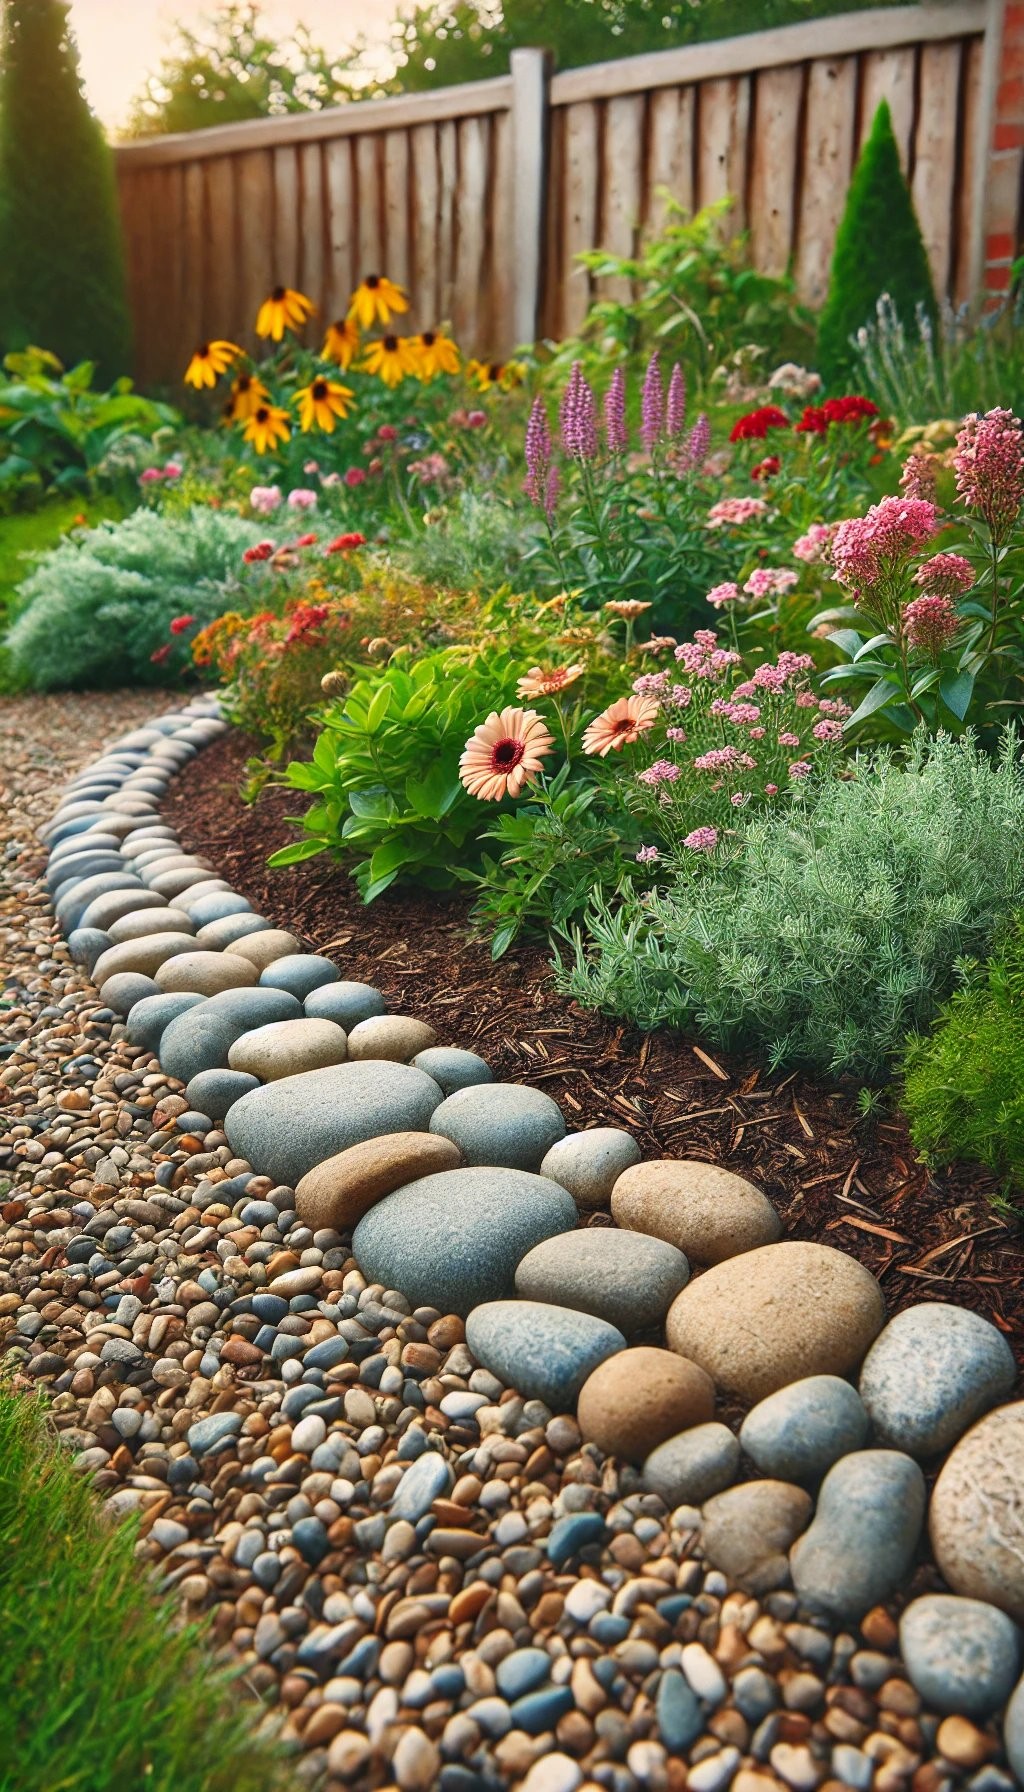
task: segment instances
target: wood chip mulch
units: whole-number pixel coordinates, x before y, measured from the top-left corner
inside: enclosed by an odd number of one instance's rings
[[[531,942],[492,965],[488,942],[470,936],[465,897],[390,891],[367,909],[347,875],[324,857],[277,872],[266,868],[266,855],[297,836],[284,817],[302,812],[302,794],[271,787],[250,807],[238,798],[250,742],[234,730],[193,760],[172,786],[164,811],[187,849],[205,855],[259,913],[297,934],[308,949],[334,957],[344,976],[373,983],[397,1009],[430,1022],[442,1041],[476,1050],[489,1061],[497,1078],[537,1085],[558,1101],[572,1130],[598,1123],[632,1131],[646,1157],[697,1158],[726,1166],[764,1188],[784,1221],[787,1235],[837,1245],[857,1257],[880,1279],[891,1312],[923,1300],[949,1300],[987,1315],[1007,1336],[1024,1368],[1024,1254],[1019,1223],[993,1210],[996,1181],[978,1166],[960,1165],[932,1176],[917,1161],[901,1115],[865,1122],[857,1110],[854,1091],[812,1081],[801,1073],[769,1076],[757,1063],[665,1030],[645,1036],[580,1008],[555,991],[545,946]],[[589,1223],[611,1224],[602,1214]]]

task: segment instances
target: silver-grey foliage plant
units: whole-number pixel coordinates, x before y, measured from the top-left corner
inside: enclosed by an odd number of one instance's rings
[[[669,887],[653,897],[632,896],[617,908],[597,904],[585,928],[571,935],[572,962],[559,966],[559,985],[584,1005],[626,1018],[645,1029],[665,1024],[688,1029],[721,1046],[766,1051],[773,1067],[792,1065],[882,1081],[910,1029],[924,1030],[957,982],[958,959],[983,955],[1010,910],[1024,899],[1024,777],[1018,739],[1009,729],[994,760],[979,749],[973,737],[915,736],[904,756],[885,751],[852,761],[850,777],[821,784],[799,806],[750,823],[718,858],[678,868]]]

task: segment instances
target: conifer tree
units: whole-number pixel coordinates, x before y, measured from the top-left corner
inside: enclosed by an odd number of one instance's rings
[[[877,300],[884,293],[891,295],[898,317],[910,335],[916,331],[916,310],[920,304],[933,319],[936,313],[936,299],[927,255],[907,182],[902,171],[888,104],[883,100],[877,109],[870,132],[854,170],[834,248],[827,299],[818,323],[818,365],[827,385],[834,390],[850,381],[857,367],[850,340],[857,330],[874,319]]]
[[[97,380],[106,383],[129,370],[131,337],[113,160],[107,142],[83,92],[67,0],[2,0],[3,31],[0,54],[0,347],[5,352],[30,344],[53,351],[68,367],[85,358],[97,362]]]

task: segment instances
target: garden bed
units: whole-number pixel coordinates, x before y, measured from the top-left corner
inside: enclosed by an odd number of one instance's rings
[[[902,1117],[862,1119],[853,1087],[831,1087],[797,1074],[770,1076],[753,1061],[719,1053],[664,1030],[644,1037],[578,1008],[555,991],[547,952],[539,945],[523,946],[493,965],[487,942],[471,939],[466,898],[390,891],[366,908],[348,876],[324,857],[278,872],[266,868],[266,856],[293,836],[284,819],[302,805],[297,793],[269,787],[252,807],[241,804],[238,793],[251,743],[234,730],[193,760],[173,785],[163,811],[188,852],[200,852],[273,923],[293,931],[310,949],[336,957],[348,976],[373,982],[395,1008],[428,1021],[442,1038],[480,1052],[500,1079],[535,1084],[561,1104],[570,1126],[615,1125],[634,1133],[645,1158],[692,1156],[725,1165],[764,1188],[783,1219],[788,1235],[837,1245],[863,1262],[881,1281],[890,1313],[923,1300],[948,1300],[986,1315],[1007,1336],[1024,1364],[1024,1259],[1018,1222],[992,1208],[996,1179],[973,1165],[931,1175],[917,1162]],[[612,1223],[600,1214],[590,1224]]]

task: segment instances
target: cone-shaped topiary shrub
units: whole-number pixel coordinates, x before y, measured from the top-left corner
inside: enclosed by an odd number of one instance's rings
[[[854,171],[834,248],[827,299],[818,323],[818,367],[828,387],[846,387],[854,379],[857,363],[849,340],[860,327],[873,320],[877,298],[888,292],[904,328],[913,333],[919,304],[934,318],[937,307],[929,263],[907,182],[902,171],[888,103],[881,101]]]
[[[112,153],[82,91],[76,47],[69,28],[67,0],[2,0],[2,40],[0,44],[0,348],[5,352],[31,344],[54,351],[68,367],[86,358],[97,363],[97,382],[106,383],[129,371],[131,338]]]

